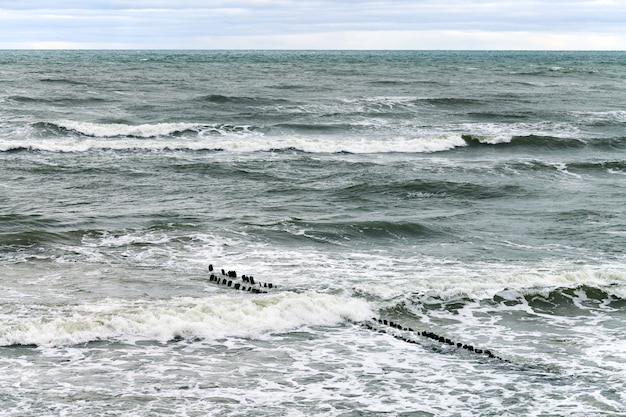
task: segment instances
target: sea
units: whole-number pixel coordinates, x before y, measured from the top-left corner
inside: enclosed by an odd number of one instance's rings
[[[460,51],[21,51],[0,50],[0,416],[585,416],[626,416],[626,52]]]

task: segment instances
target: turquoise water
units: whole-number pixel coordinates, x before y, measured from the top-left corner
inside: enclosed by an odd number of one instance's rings
[[[1,51],[0,60],[0,278],[4,290],[0,298],[1,415],[379,415],[539,415],[626,416],[625,379],[626,220],[624,214],[626,179],[625,53],[492,52],[116,51]],[[209,265],[250,275],[274,286],[266,293],[245,292],[210,281]],[[422,331],[451,340],[453,345],[425,336]],[[404,331],[384,324],[383,320],[400,324]],[[493,352],[492,357],[462,346]]]

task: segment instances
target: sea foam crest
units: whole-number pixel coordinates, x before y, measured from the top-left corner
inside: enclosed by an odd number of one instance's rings
[[[590,111],[586,112],[580,111],[575,111],[570,113],[584,122],[599,123],[603,122],[610,123],[617,123],[619,124],[626,123],[626,110],[612,110],[608,111]]]
[[[353,153],[357,154],[378,153],[429,153],[445,151],[467,146],[467,142],[457,133],[419,133],[414,136],[377,137],[358,137],[345,135],[332,137],[324,136],[281,135],[273,136],[250,130],[230,130],[219,127],[201,127],[197,125],[176,124],[132,126],[122,125],[117,129],[108,125],[94,125],[92,129],[80,124],[81,133],[86,137],[35,137],[24,135],[17,135],[5,139],[0,137],[0,151],[22,149],[53,152],[87,152],[93,150],[174,150],[243,152],[264,152],[280,150],[295,150],[311,153]],[[196,130],[197,134],[183,137],[171,136],[175,132]],[[71,124],[65,125],[59,124],[67,130]]]
[[[77,344],[100,340],[112,340],[132,343],[138,340],[150,340],[165,342],[178,337],[213,339],[228,337],[262,338],[269,333],[289,331],[304,326],[336,325],[346,320],[361,321],[372,317],[372,311],[369,305],[363,300],[313,292],[298,293],[283,292],[260,297],[250,297],[247,293],[233,296],[220,295],[208,298],[178,298],[154,301],[142,300],[103,300],[88,304],[49,307],[43,306],[33,306],[23,307],[19,315],[7,313],[0,315],[0,346],[17,345],[57,346]],[[34,310],[25,314],[24,309]]]
[[[511,143],[516,137],[537,136],[541,136],[561,138],[566,138],[577,137],[579,133],[579,129],[569,124],[563,123],[539,122],[541,123],[516,123],[512,124],[500,123],[466,123],[459,126],[462,132],[478,137],[480,143],[492,145]]]
[[[123,136],[132,137],[145,138],[165,136],[184,131],[197,129],[197,125],[186,123],[164,123],[150,124],[132,125],[116,123],[98,123],[64,120],[53,123],[63,129],[75,131],[83,135],[102,138],[107,137],[119,137]]]
[[[576,266],[567,264],[539,267],[527,265],[505,265],[479,264],[469,266],[465,265],[454,269],[447,268],[439,270],[434,266],[432,271],[419,279],[406,284],[406,288],[411,292],[428,294],[441,299],[451,300],[461,298],[468,298],[480,300],[492,299],[494,295],[506,290],[513,290],[521,294],[531,294],[548,293],[558,288],[576,288],[582,286],[587,286],[600,289],[620,299],[626,299],[626,270],[622,265]]]
[[[368,138],[347,136],[336,137],[298,136],[262,137],[249,138],[245,141],[231,142],[223,145],[222,149],[232,151],[267,151],[279,149],[293,149],[309,153],[344,153],[365,154],[388,153],[430,153],[451,150],[458,147],[468,146],[459,134],[438,134],[430,135],[426,134],[415,137],[408,137],[402,136],[389,138],[373,137]]]

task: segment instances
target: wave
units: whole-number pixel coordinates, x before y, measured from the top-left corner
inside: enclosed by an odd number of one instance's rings
[[[26,247],[43,245],[44,244],[51,244],[55,245],[59,243],[79,242],[86,230],[74,230],[67,224],[61,221],[37,215],[7,214],[5,215],[0,215],[0,222],[2,225],[2,232],[0,232],[0,248],[5,247],[26,246]]]
[[[498,137],[468,134],[465,134],[461,137],[466,141],[469,146],[474,146],[497,145],[501,147],[536,148],[552,150],[564,149],[578,149],[588,146],[588,142],[582,140],[577,138],[566,137],[548,136],[539,135],[511,136]]]
[[[285,90],[290,91],[288,90],[307,92],[315,92],[328,91],[332,91],[332,88],[328,87],[312,85],[300,84],[280,84],[268,86],[268,88],[279,90]]]
[[[562,287],[550,290],[549,292],[543,291],[532,292],[523,294],[523,299],[534,311],[557,312],[564,309],[593,309],[597,308],[618,309],[626,308],[626,300],[612,293],[607,289],[583,284],[573,287]],[[505,301],[510,302],[510,298],[507,299],[495,296],[494,300],[503,302]]]
[[[344,126],[328,125],[311,125],[312,134],[306,135],[307,126],[281,125],[290,128],[297,127],[301,132],[294,134],[266,135],[259,129],[247,126],[217,125],[202,125],[179,123],[167,123],[151,125],[98,124],[78,123],[74,124],[39,123],[34,126],[42,131],[47,130],[51,136],[0,139],[0,151],[8,152],[13,151],[84,152],[94,150],[171,150],[247,152],[276,152],[284,150],[308,153],[339,153],[362,154],[397,153],[436,153],[469,147],[494,146],[513,149],[562,150],[581,149],[589,146],[612,149],[626,147],[626,138],[594,141],[587,141],[575,138],[531,135],[525,136],[501,136],[497,137],[469,134],[420,134],[413,137],[400,136],[392,137],[369,137],[346,135]]]
[[[20,313],[9,312],[0,314],[0,346],[24,345],[39,346],[57,346],[74,345],[97,341],[119,341],[127,343],[143,340],[166,342],[180,338],[213,340],[230,337],[253,338],[265,338],[267,334],[286,332],[306,326],[334,326],[346,321],[361,321],[371,318],[373,314],[371,307],[363,300],[313,292],[295,293],[289,291],[259,296],[243,293],[203,298],[178,298],[154,301],[109,299],[76,305],[40,305],[16,306]]]
[[[313,132],[267,134],[260,128],[252,126],[242,126],[221,124],[209,125],[186,123],[167,123],[132,125],[117,123],[98,123],[67,121],[58,122],[39,122],[32,125],[35,130],[34,134],[10,135],[7,139],[0,138],[0,151],[21,151],[84,152],[92,150],[197,150],[240,152],[272,152],[282,150],[294,150],[309,153],[426,153],[445,151],[468,145],[458,134],[418,134],[414,136],[370,137],[353,134],[325,135],[324,129],[332,131],[341,127],[329,125],[320,132],[320,126],[312,126]],[[298,126],[301,130],[306,127]]]
[[[470,123],[444,128],[415,126],[410,123],[392,123],[378,119],[365,121],[358,119],[346,122],[291,122],[287,121],[261,126],[227,124],[177,123],[159,123],[134,125],[126,123],[99,123],[67,120],[35,122],[26,128],[22,126],[0,136],[0,151],[24,150],[62,152],[82,152],[92,150],[199,150],[241,152],[260,152],[286,150],[294,150],[309,153],[344,153],[365,154],[388,153],[429,153],[450,151],[460,148],[496,145],[500,148],[567,150],[587,147],[614,148],[626,147],[626,138],[582,139],[573,126],[565,125],[517,123]]]
[[[467,145],[472,146],[496,145],[500,148],[515,147],[569,149],[580,148],[587,145],[587,141],[583,139],[580,131],[577,126],[563,122],[549,122],[487,122],[465,123],[456,126]]]
[[[503,197],[510,197],[512,193],[518,193],[524,190],[520,187],[516,186],[500,186],[479,184],[466,181],[422,180],[412,180],[399,182],[378,184],[367,183],[353,186],[340,190],[341,195],[346,197],[363,198],[369,195],[377,197],[382,194],[389,195],[395,195],[399,198],[456,198],[472,200],[476,200]]]
[[[530,119],[536,114],[531,111],[505,112],[507,111],[472,111],[467,113],[467,115],[477,119],[487,120],[492,121],[496,120],[498,121],[525,120]]]
[[[528,76],[548,76],[559,77],[563,74],[579,74],[586,75],[595,74],[599,71],[595,70],[597,69],[585,68],[568,67],[556,65],[550,66],[541,66],[531,70],[514,71],[510,73],[511,75]]]
[[[418,116],[420,111],[425,107],[445,107],[443,108],[457,107],[478,106],[485,103],[481,100],[472,98],[460,97],[427,97],[405,96],[373,96],[342,100],[340,106],[335,105],[337,110],[340,114],[353,113],[367,115],[371,112],[389,116],[401,116],[406,114],[413,117]]]
[[[571,170],[582,171],[596,171],[612,173],[626,173],[626,161],[600,161],[596,162],[583,162],[567,163],[567,169]]]
[[[95,97],[82,97],[78,98],[74,97],[59,97],[55,98],[47,97],[33,97],[27,96],[15,95],[6,97],[6,101],[20,103],[39,103],[61,105],[70,107],[73,106],[84,106],[92,103],[96,103],[100,104],[107,101],[106,99]]]
[[[370,81],[370,85],[395,86],[400,86],[425,85],[440,86],[449,85],[444,82],[433,80],[426,79],[420,80],[409,80],[387,79],[382,80]]]
[[[289,103],[289,100],[263,97],[232,96],[228,96],[219,94],[212,94],[196,98],[196,101],[219,104],[230,104],[250,106],[263,106],[281,104]]]
[[[399,96],[375,96],[345,99],[341,100],[341,106],[336,108],[345,112],[353,112],[366,109],[381,109],[392,113],[401,110],[410,110],[413,115],[425,106],[439,106],[443,107],[466,106],[474,106],[484,104],[483,100],[463,97],[418,97],[416,96],[403,95]],[[338,106],[338,104],[333,105]]]
[[[477,199],[486,199],[502,197],[510,197],[512,193],[519,192],[521,188],[513,186],[487,186],[469,182],[435,181],[415,180],[402,185],[402,189],[407,191],[409,195],[413,193],[425,193],[429,195],[440,196],[463,198],[472,200]]]
[[[621,150],[626,149],[626,136],[621,137],[601,138],[595,139],[589,143],[595,148],[606,150]]]
[[[488,311],[492,314],[519,311],[534,315],[569,316],[575,317],[584,316],[592,312],[603,311],[608,313],[626,310],[626,301],[623,284],[613,283],[605,286],[589,284],[576,284],[571,286],[553,287],[512,287],[500,289],[493,293],[483,293],[482,297],[476,298],[479,294],[468,294],[452,296],[447,296],[433,292],[418,292],[402,297],[400,303],[392,307],[395,314],[412,318],[426,314],[434,313],[436,315],[443,311],[456,315],[464,308],[468,308],[474,311]]]
[[[5,233],[0,234],[0,248],[5,247],[30,247],[44,245],[51,245],[55,246],[61,243],[66,244],[71,243],[78,244],[83,235],[83,231],[61,232],[56,232],[40,230],[28,230],[28,231],[9,233],[3,232]]]
[[[483,104],[483,101],[475,99],[466,98],[460,97],[438,97],[433,98],[429,98],[417,99],[416,102],[419,103],[424,102],[433,105],[442,106],[446,106],[450,107],[453,106],[457,106],[478,105]]]
[[[339,133],[346,132],[354,126],[352,124],[346,123],[324,124],[322,123],[280,123],[273,126],[273,128],[286,129],[299,132],[331,133]]]
[[[556,150],[571,150],[589,148],[604,150],[626,149],[626,137],[596,138],[581,138],[566,135],[560,136],[532,134],[528,135],[508,135],[503,132],[500,134],[491,135],[487,134],[463,134],[461,136],[468,146],[472,147],[489,146],[496,145],[500,148],[509,149],[519,149]]]
[[[77,80],[65,78],[43,78],[39,81],[46,83],[59,84],[80,85],[86,85],[86,83]]]
[[[593,126],[610,126],[615,125],[620,126],[626,123],[626,110],[612,110],[610,111],[582,112],[578,111],[572,112],[570,113],[582,123],[589,124]]]
[[[602,310],[609,312],[626,309],[626,300],[622,284],[614,282],[605,285],[583,284],[576,284],[569,286],[552,287],[548,286],[536,287],[510,287],[501,289],[489,296],[487,293],[483,294],[484,298],[475,298],[469,295],[457,297],[446,297],[430,292],[424,292],[413,294],[410,302],[424,311],[438,311],[443,310],[454,313],[465,307],[482,309],[482,307],[503,311],[520,310],[532,314],[543,314],[571,316],[578,316],[587,314],[591,311]]]
[[[71,131],[86,136],[104,138],[125,137],[148,138],[164,136],[168,136],[189,131],[198,132],[199,125],[187,123],[165,123],[133,125],[118,123],[101,123],[83,122],[66,120],[55,122],[39,122],[34,124],[34,127],[50,131],[65,132]]]
[[[413,294],[425,304],[429,304],[429,299],[436,303],[452,303],[462,300],[474,302],[499,303],[506,299],[522,300],[538,296],[547,297],[552,291],[567,292],[589,287],[607,294],[601,296],[607,300],[626,300],[626,271],[621,264],[609,264],[593,266],[560,265],[553,263],[542,265],[496,265],[479,263],[469,269],[465,265],[456,270],[446,270],[446,280],[435,273],[430,277],[421,280],[414,288]]]
[[[268,227],[273,228],[285,229],[294,236],[326,242],[343,242],[347,239],[351,240],[364,239],[432,239],[445,233],[421,223],[416,222],[400,221],[396,222],[384,220],[377,221],[343,222],[321,221],[313,222],[291,219]]]

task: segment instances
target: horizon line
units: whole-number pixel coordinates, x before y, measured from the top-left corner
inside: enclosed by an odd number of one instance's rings
[[[246,52],[244,51],[257,52],[277,52],[281,51],[286,52],[294,51],[301,52],[626,52],[626,49],[461,49],[427,49],[365,49],[361,48],[349,49],[299,48],[4,48],[0,47],[0,51],[106,51],[161,51],[184,52],[235,51]]]

